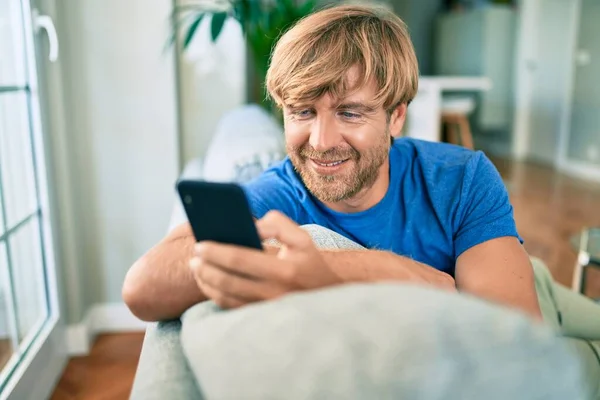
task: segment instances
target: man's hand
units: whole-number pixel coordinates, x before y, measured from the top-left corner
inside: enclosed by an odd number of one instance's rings
[[[236,308],[249,303],[277,298],[290,292],[322,288],[342,283],[342,279],[332,271],[322,255],[313,243],[309,234],[281,213],[272,211],[256,223],[262,240],[275,238],[282,244],[278,250],[272,247],[263,252],[257,250],[211,242],[197,243],[194,256],[190,261],[190,267],[196,281],[202,292],[223,308]]]

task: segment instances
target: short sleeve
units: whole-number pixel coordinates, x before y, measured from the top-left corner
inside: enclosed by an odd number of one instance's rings
[[[478,151],[469,162],[465,168],[462,187],[460,193],[460,200],[456,216],[457,226],[454,237],[455,258],[470,248],[489,240],[501,237],[510,236],[516,237],[522,242],[517,232],[512,206],[510,203],[508,193],[498,171],[488,158],[482,153]]]
[[[290,183],[283,164],[274,167],[266,171],[255,179],[243,185],[247,197],[254,217],[258,219],[262,218],[268,211],[277,210],[281,212],[298,223],[299,215],[299,206],[294,193],[294,185]]]

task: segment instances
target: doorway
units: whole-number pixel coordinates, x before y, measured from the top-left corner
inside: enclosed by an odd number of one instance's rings
[[[514,138],[516,155],[549,165],[557,166],[564,147],[565,124],[568,118],[568,108],[572,89],[573,57],[576,45],[578,16],[580,7],[580,0],[569,1],[559,0],[530,0],[521,2],[521,15],[519,39],[520,50],[517,60],[517,107]]]

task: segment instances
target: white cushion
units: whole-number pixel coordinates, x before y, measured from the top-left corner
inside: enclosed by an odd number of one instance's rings
[[[169,223],[168,230],[169,231],[188,220],[183,205],[179,196],[175,191],[175,200]],[[203,167],[203,159],[197,158],[188,162],[180,176],[179,179],[202,179],[203,175],[202,171]]]
[[[284,158],[285,154],[284,136],[282,127],[274,118],[258,105],[252,104],[237,108],[225,114],[219,123],[206,155],[203,169],[204,179],[219,182],[245,182],[257,176],[274,163]]]

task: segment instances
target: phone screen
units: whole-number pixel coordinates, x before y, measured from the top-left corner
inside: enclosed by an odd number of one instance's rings
[[[244,189],[240,185],[233,183],[223,183],[189,180],[180,180],[177,184],[177,189],[195,237],[197,241],[211,241],[259,249],[263,249]]]

